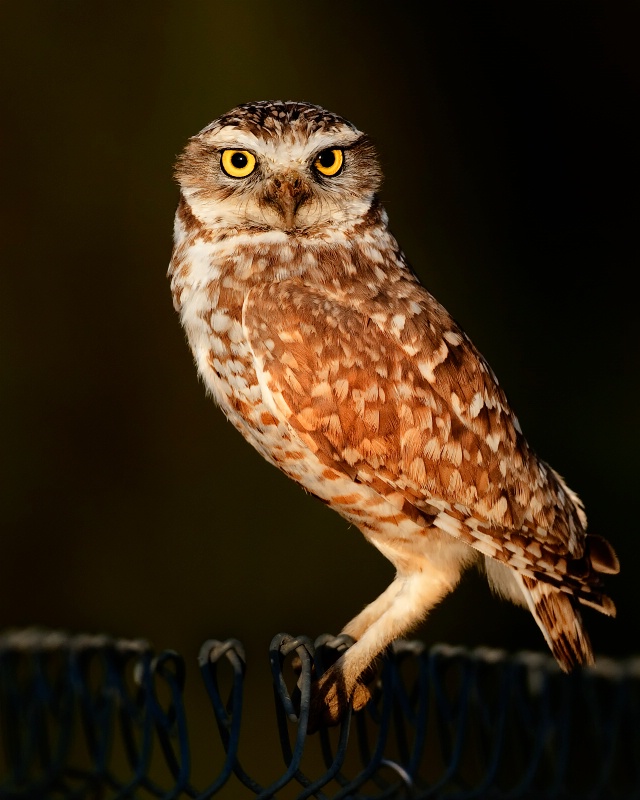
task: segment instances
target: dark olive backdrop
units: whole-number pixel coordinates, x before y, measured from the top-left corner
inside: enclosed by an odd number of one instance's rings
[[[97,2],[62,0],[0,5],[1,123],[2,127],[0,348],[2,383],[0,627],[32,625],[148,637],[159,647],[175,647],[192,662],[202,639],[235,635],[247,644],[257,694],[268,693],[266,647],[274,632],[335,632],[391,580],[392,568],[357,532],[262,461],[204,396],[171,303],[166,276],[176,195],[171,164],[187,138],[231,106],[252,99],[304,99],[324,105],[354,121],[377,141],[387,178],[382,192],[394,230],[423,281],[463,325],[498,373],[532,445],[584,497],[592,530],[608,535],[622,557],[623,573],[609,584],[621,612],[614,622],[586,613],[597,651],[619,656],[637,651],[638,347],[635,277],[640,257],[638,241],[638,4],[610,2],[425,3],[421,20],[404,3],[192,2]],[[543,641],[529,616],[491,598],[483,582],[471,575],[417,633],[427,641],[543,649]]]

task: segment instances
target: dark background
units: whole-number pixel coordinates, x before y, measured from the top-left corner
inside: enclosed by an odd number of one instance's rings
[[[638,266],[638,92],[640,85],[637,2],[424,3],[421,20],[404,3],[176,2],[103,3],[63,0],[0,4],[1,243],[0,336],[1,391],[0,628],[35,625],[147,639],[185,654],[191,671],[200,643],[208,637],[238,636],[247,645],[254,704],[269,696],[266,648],[273,634],[335,632],[391,581],[392,569],[361,535],[262,461],[215,409],[199,382],[171,301],[166,275],[177,192],[171,176],[173,162],[187,138],[230,107],[252,99],[299,99],[318,103],[351,119],[377,142],[387,178],[382,191],[394,231],[424,282],[465,328],[498,373],[533,447],[558,470],[585,501],[592,530],[611,538],[624,569],[609,585],[620,611],[615,622],[586,611],[596,651],[619,657],[637,652],[638,400],[637,270]],[[530,616],[492,598],[483,581],[470,575],[415,634],[427,641],[544,650],[543,640]]]

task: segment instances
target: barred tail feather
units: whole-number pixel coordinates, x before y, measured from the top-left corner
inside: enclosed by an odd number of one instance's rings
[[[591,644],[583,624],[577,601],[570,595],[557,589],[546,583],[518,573],[518,578],[529,609],[541,630],[550,649],[563,671],[568,672],[580,665],[591,665],[595,663]]]

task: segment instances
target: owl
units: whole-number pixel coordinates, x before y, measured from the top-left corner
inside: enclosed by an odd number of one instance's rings
[[[465,568],[480,566],[496,594],[529,609],[562,670],[593,663],[592,649],[580,615],[581,604],[613,616],[616,607],[602,589],[602,576],[619,571],[618,557],[605,539],[586,532],[587,522],[581,501],[560,476],[531,450],[492,370],[464,332],[420,282],[392,234],[378,193],[383,175],[371,140],[346,119],[307,102],[247,102],[215,120],[189,140],[175,167],[180,193],[174,228],[175,244],[169,270],[173,298],[200,374],[210,394],[232,424],[264,458],[352,523],[396,568],[393,583],[343,629],[355,642],[313,685],[310,728],[338,721],[349,703],[359,710],[370,698],[363,676],[382,649],[414,627],[457,585]]]

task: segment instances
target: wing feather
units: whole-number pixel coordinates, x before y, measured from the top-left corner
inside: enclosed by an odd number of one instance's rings
[[[445,515],[447,528],[485,553],[494,548],[493,556],[519,569],[531,564],[534,572],[555,573],[584,556],[585,522],[579,501],[529,447],[493,373],[467,337],[435,299],[409,276],[405,287],[395,288],[392,296],[331,295],[326,286],[318,291],[296,279],[254,288],[245,306],[244,323],[256,358],[285,418],[328,464],[360,480],[399,493],[424,515]]]

